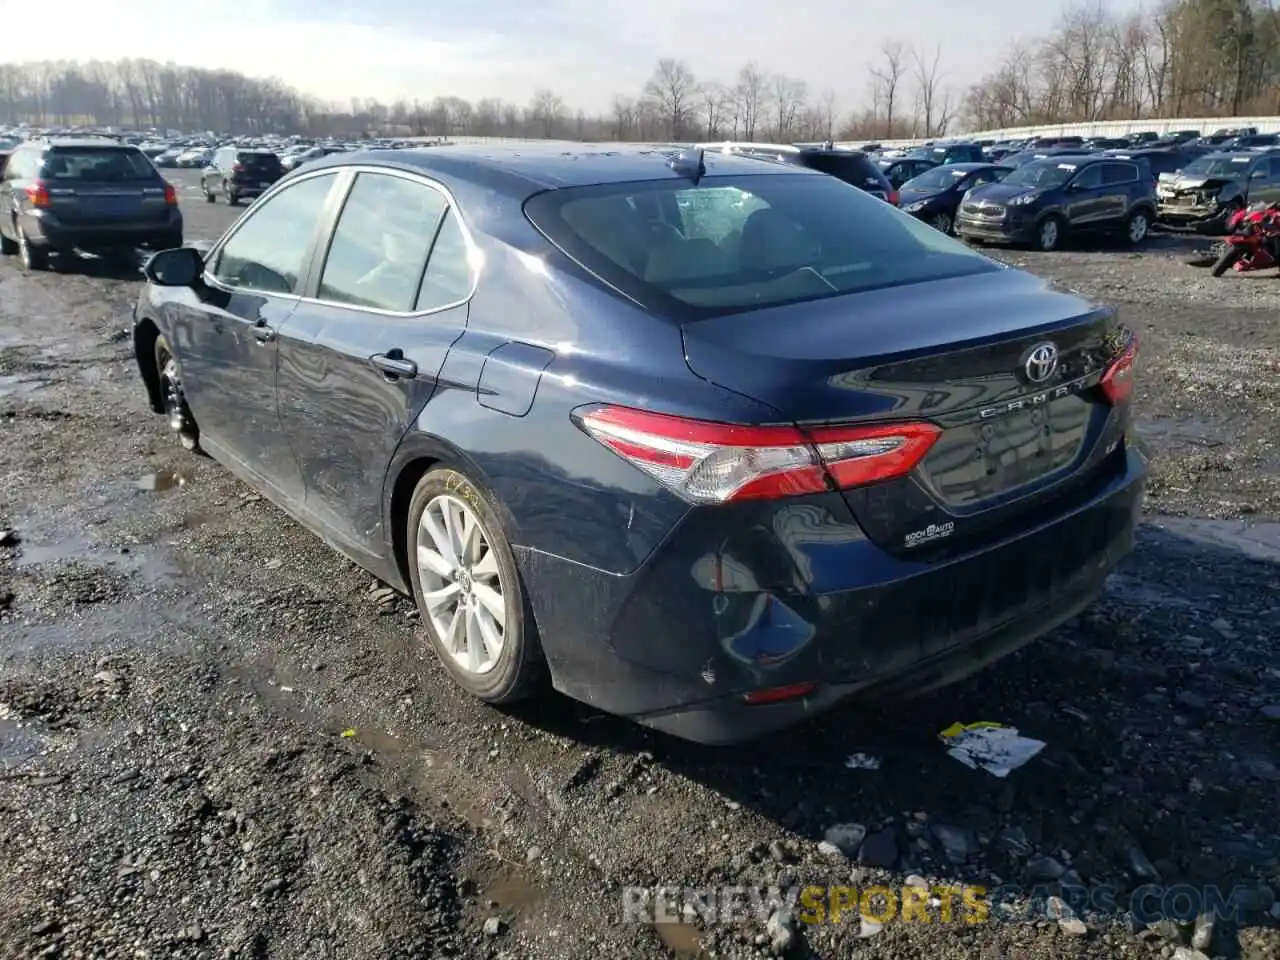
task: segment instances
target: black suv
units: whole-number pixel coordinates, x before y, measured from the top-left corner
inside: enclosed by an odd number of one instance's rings
[[[206,200],[213,204],[220,194],[229,205],[236,205],[241,199],[259,196],[285,174],[279,157],[269,150],[232,147],[224,147],[216,150],[209,166],[202,171],[200,185]]]
[[[137,147],[102,139],[51,138],[23,142],[12,151],[0,180],[0,252],[10,255],[18,253],[27,269],[44,269],[49,253],[83,251],[99,254],[128,254],[141,246],[159,250],[183,245],[183,222],[174,188]]]
[[[1024,163],[999,182],[979,186],[966,194],[959,208],[955,224],[957,234],[969,240],[1017,243],[1028,242],[1040,250],[1056,249],[1070,232],[1117,232],[1134,245],[1145,240],[1156,215],[1156,180],[1149,167],[1140,159],[1064,154]]]
[[[861,151],[840,149],[829,143],[820,147],[770,144],[747,142],[726,142],[700,145],[703,149],[798,165],[826,173],[895,205],[898,203],[898,193],[875,161]]]

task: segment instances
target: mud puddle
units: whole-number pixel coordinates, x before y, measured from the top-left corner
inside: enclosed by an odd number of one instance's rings
[[[1269,521],[1250,523],[1245,521],[1202,518],[1162,516],[1148,521],[1149,525],[1163,532],[1188,539],[1200,544],[1211,545],[1241,553],[1254,559],[1280,564],[1280,522]]]
[[[138,490],[146,492],[165,492],[184,487],[189,481],[188,476],[180,471],[174,470],[164,470],[146,474],[137,481],[136,486]]]
[[[142,550],[136,547],[104,547],[83,536],[74,536],[53,540],[32,539],[28,536],[22,540],[16,566],[20,571],[79,564],[108,569],[124,574],[139,575],[147,584],[158,585],[182,581],[190,576],[191,572],[180,556],[151,549]]]
[[[701,931],[694,924],[681,922],[671,922],[669,923],[654,923],[653,928],[656,935],[666,948],[679,960],[700,960],[708,955],[704,950],[701,943]]]

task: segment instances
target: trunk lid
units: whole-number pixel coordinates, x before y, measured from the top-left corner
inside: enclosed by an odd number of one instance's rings
[[[51,207],[62,222],[82,225],[143,222],[164,219],[167,209],[163,182],[150,182],[108,183],[77,180],[64,183],[53,181],[49,186]]]
[[[866,534],[886,549],[925,556],[962,548],[1028,521],[1026,513],[1094,478],[1123,427],[1095,386],[1114,351],[1116,319],[1113,314],[1018,270],[1003,271],[860,293],[694,322],[683,327],[687,362],[698,376],[770,405],[782,418],[805,426],[923,418],[943,428],[937,442],[911,476],[843,492]],[[1058,359],[1054,371],[1038,382],[1027,367],[1031,352],[1042,344],[1053,344]]]

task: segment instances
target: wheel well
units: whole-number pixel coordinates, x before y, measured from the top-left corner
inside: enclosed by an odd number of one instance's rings
[[[407,534],[407,523],[409,507],[415,490],[422,477],[440,461],[435,458],[424,457],[410,461],[402,468],[396,479],[392,490],[390,508],[391,538],[394,560],[407,589],[412,590],[412,578],[409,565]]]
[[[163,412],[163,404],[160,391],[159,372],[156,367],[155,354],[155,343],[160,333],[152,320],[143,318],[136,326],[134,332],[134,343],[136,360],[148,393],[151,409],[155,412]]]

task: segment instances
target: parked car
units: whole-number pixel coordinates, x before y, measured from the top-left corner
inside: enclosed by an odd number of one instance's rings
[[[340,145],[318,145],[282,158],[282,166],[287,173],[306,163],[339,153],[348,152],[348,148]]]
[[[997,181],[1011,172],[1014,168],[990,163],[957,163],[934,167],[905,183],[901,189],[899,202],[902,210],[930,224],[940,231],[948,234],[952,232],[958,207],[965,193],[972,188]]]
[[[176,168],[178,165],[178,159],[182,154],[186,152],[187,148],[183,147],[170,147],[163,150],[151,157],[152,161],[156,167],[163,168]]]
[[[937,165],[935,161],[918,157],[906,157],[895,159],[885,158],[877,162],[884,176],[896,191],[900,191],[904,184]]]
[[[793,145],[746,142],[726,142],[700,145],[698,149],[709,150],[778,163],[785,163],[808,168],[830,175],[892,204],[898,204],[897,187],[890,182],[875,161],[860,151],[841,149],[829,144],[821,147],[801,147]]]
[[[1228,217],[1254,202],[1280,202],[1280,152],[1272,155],[1247,151],[1234,153],[1211,153],[1194,159],[1158,187],[1158,218],[1163,224],[1212,234],[1222,232]]]
[[[201,173],[200,188],[207,202],[214,203],[220,195],[229,205],[237,205],[242,199],[258,197],[285,174],[278,156],[270,150],[254,148],[222,147],[216,150],[209,164]]]
[[[1112,312],[987,258],[878,200],[808,167],[695,150],[671,157],[643,149],[519,145],[330,157],[278,183],[208,251],[164,251],[148,262],[133,338],[147,399],[189,445],[197,445],[377,577],[416,599],[428,644],[463,689],[498,704],[537,692],[546,673],[561,692],[672,734],[714,744],[745,739],[810,717],[850,696],[932,689],[1024,645],[1085,608],[1132,543],[1146,470],[1129,433],[1135,339]]]
[[[1119,233],[1134,245],[1144,241],[1156,216],[1156,180],[1145,164],[1138,160],[1122,160],[1100,155],[1059,155],[1023,164],[999,182],[977,187],[962,200],[955,223],[957,234],[964,238],[979,241],[1029,243],[1039,250],[1056,249],[1068,235],[1090,232]]]
[[[1280,146],[1280,134],[1259,134],[1255,133],[1238,137],[1224,144],[1224,148],[1235,151],[1262,149],[1271,149]]]
[[[979,143],[951,143],[925,146],[913,151],[911,155],[921,159],[927,160],[939,165],[966,162],[980,162],[984,159],[983,148]]]
[[[49,254],[81,251],[109,255],[131,253],[138,247],[162,249],[183,245],[183,223],[175,190],[137,147],[96,139],[53,138],[28,141],[18,146],[9,157],[0,184],[0,253],[20,255],[23,267],[32,271],[45,268]]]

